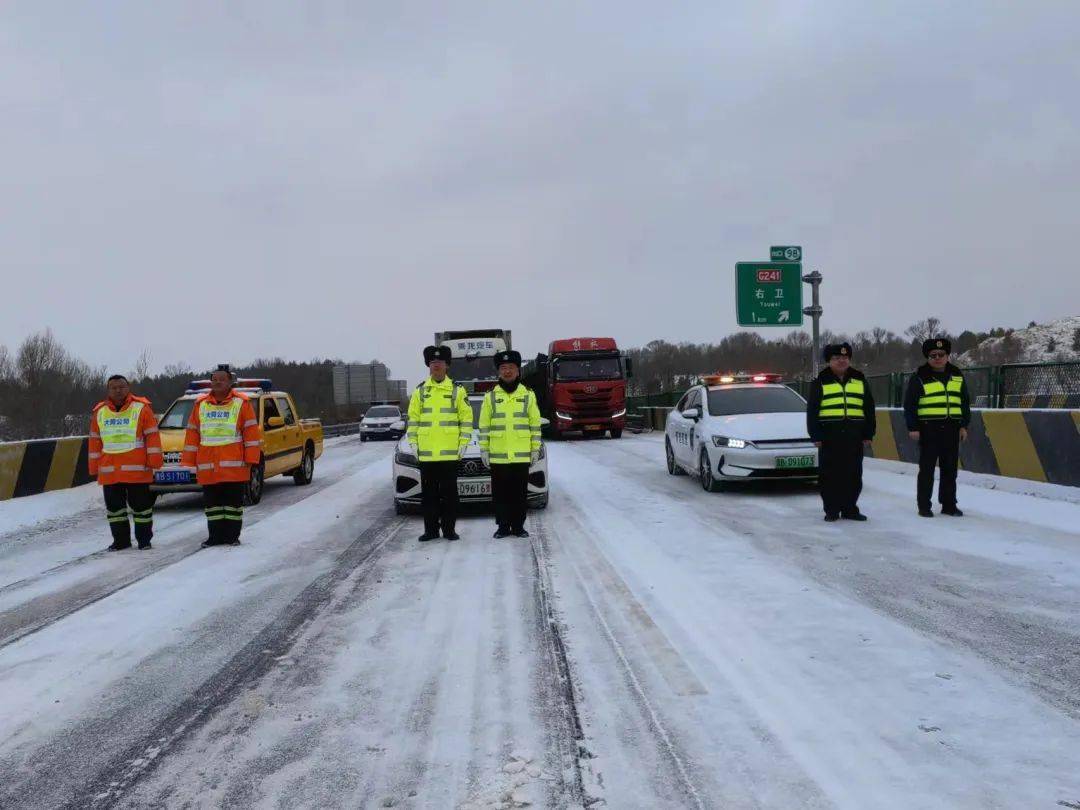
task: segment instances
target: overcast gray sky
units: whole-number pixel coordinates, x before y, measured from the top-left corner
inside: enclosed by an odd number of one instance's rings
[[[809,267],[822,270],[826,328],[847,332],[880,324],[898,331],[915,319],[937,313],[951,329],[1014,325],[1080,313],[1080,159],[1080,2],[745,2],[270,2],[23,2],[0,8],[0,342],[11,346],[45,325],[88,361],[127,371],[146,345],[158,370],[168,362],[244,362],[256,356],[382,358],[413,383],[423,372],[418,351],[438,328],[512,327],[516,346],[529,356],[563,335],[605,334],[633,346],[655,339],[709,341],[734,331],[734,262],[765,257],[769,244],[803,244]]]

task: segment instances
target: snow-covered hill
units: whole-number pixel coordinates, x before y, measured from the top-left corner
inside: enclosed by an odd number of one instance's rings
[[[1080,347],[1080,314],[1014,331],[1006,336],[986,339],[975,348],[960,355],[958,359],[961,365],[976,365],[1015,362],[1039,362],[1063,360],[1080,360],[1080,350],[1074,349],[1074,340]]]

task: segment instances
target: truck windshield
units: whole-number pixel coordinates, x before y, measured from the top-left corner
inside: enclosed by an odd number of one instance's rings
[[[182,429],[186,428],[195,400],[193,399],[179,399],[174,402],[160,420],[159,429]]]
[[[448,373],[452,380],[457,381],[495,379],[497,375],[493,362],[493,355],[485,355],[472,358],[460,357],[452,357]]]
[[[376,407],[372,407],[365,413],[365,417],[377,418],[396,417],[400,417],[400,412],[399,408],[390,406],[380,406]]]
[[[619,379],[623,376],[619,359],[615,357],[579,359],[559,359],[556,364],[556,379],[563,380],[602,380]]]
[[[708,401],[709,413],[714,416],[722,416],[742,414],[781,413],[788,412],[806,412],[806,403],[799,395],[786,386],[778,385],[768,385],[742,388],[716,389],[708,391]]]

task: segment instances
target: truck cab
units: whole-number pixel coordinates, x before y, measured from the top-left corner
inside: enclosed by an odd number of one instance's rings
[[[620,438],[625,425],[626,403],[626,381],[631,375],[630,361],[622,355],[615,340],[609,337],[556,339],[549,344],[547,355],[540,355],[527,367],[525,383],[539,394],[542,413],[550,422],[549,432],[556,438],[575,431],[587,436],[609,433],[612,438]]]
[[[451,330],[434,333],[434,345],[447,346],[451,349],[451,359],[448,375],[454,382],[462,386],[470,395],[492,389],[498,379],[493,357],[500,352],[512,349],[511,331],[503,329],[478,329],[474,330]]]

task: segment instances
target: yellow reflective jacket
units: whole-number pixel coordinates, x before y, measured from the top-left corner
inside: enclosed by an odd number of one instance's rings
[[[461,448],[467,445],[471,439],[473,427],[473,413],[464,388],[456,384],[448,377],[439,383],[430,377],[415,388],[411,397],[408,412],[407,438],[416,447],[419,462],[452,461],[457,459]]]
[[[519,383],[516,389],[511,393],[506,392],[501,386],[497,386],[484,396],[479,418],[479,443],[481,450],[488,452],[491,464],[529,463],[532,452],[539,450],[541,445],[541,419],[535,396],[531,390]]]

